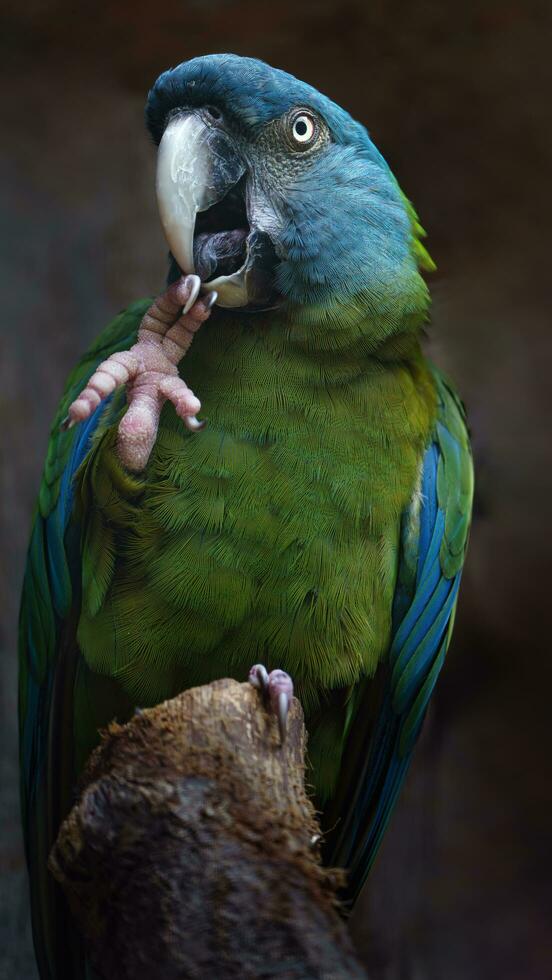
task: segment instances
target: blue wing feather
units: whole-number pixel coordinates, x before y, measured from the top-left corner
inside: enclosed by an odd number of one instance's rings
[[[349,898],[356,897],[370,869],[401,789],[432,693],[446,654],[461,575],[470,519],[472,487],[471,457],[463,410],[448,383],[435,372],[439,404],[439,417],[432,440],[423,457],[420,500],[414,500],[402,523],[401,536],[401,557],[393,610],[393,636],[383,673],[382,694],[375,720],[370,727],[363,718],[363,703],[359,704],[357,716],[366,746],[353,780],[354,788],[328,860],[348,868]],[[417,534],[415,575],[411,573],[406,553],[412,551],[412,530]]]
[[[40,975],[51,980],[62,975],[80,976],[80,970],[71,962],[72,952],[57,911],[54,882],[47,870],[47,858],[62,806],[60,802],[71,790],[73,780],[70,761],[72,751],[71,740],[60,736],[60,725],[70,723],[74,677],[78,655],[75,637],[75,618],[80,586],[79,535],[70,534],[74,495],[74,477],[87,455],[101,416],[107,411],[106,399],[86,422],[67,432],[60,432],[60,423],[70,403],[82,389],[100,361],[114,351],[132,343],[148,301],[140,301],[113,321],[77,367],[69,382],[54,422],[28,553],[20,613],[20,682],[19,689],[21,792],[24,834],[30,877],[33,930]]]
[[[22,606],[22,648],[25,652],[27,669],[24,677],[20,705],[21,727],[20,754],[25,840],[28,863],[33,872],[31,879],[31,901],[37,959],[43,977],[54,977],[54,886],[47,876],[46,863],[51,841],[52,813],[52,789],[49,771],[51,741],[53,696],[59,659],[57,652],[64,621],[70,610],[73,591],[65,536],[72,509],[74,475],[89,449],[92,437],[105,405],[101,405],[87,423],[77,430],[67,465],[63,473],[56,505],[46,517],[37,512],[31,539]]]

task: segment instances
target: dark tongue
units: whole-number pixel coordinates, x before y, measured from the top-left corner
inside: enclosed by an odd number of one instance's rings
[[[246,241],[249,230],[242,228],[213,233],[200,233],[195,237],[193,247],[194,266],[197,274],[202,281],[208,281],[221,275],[229,275],[237,271],[245,261],[246,253]]]

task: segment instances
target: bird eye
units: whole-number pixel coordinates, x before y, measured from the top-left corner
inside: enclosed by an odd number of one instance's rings
[[[309,114],[302,112],[294,117],[291,130],[293,139],[295,143],[305,147],[312,143],[316,135],[317,126],[314,117]]]

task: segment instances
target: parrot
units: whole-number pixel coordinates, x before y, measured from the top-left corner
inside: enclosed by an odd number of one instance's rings
[[[315,88],[255,58],[215,53],[186,61],[160,75],[146,98],[146,124],[157,151],[156,195],[170,253],[166,288],[158,295],[134,302],[110,323],[71,373],[53,423],[30,539],[21,603],[19,700],[22,807],[37,962],[42,979],[89,976],[64,898],[47,869],[49,850],[73,802],[79,775],[103,728],[189,688],[226,677],[251,681],[265,693],[265,706],[276,714],[283,738],[292,685],[304,708],[313,799],[322,816],[325,862],[347,869],[346,901],[351,907],[365,882],[399,795],[450,642],[470,525],[474,473],[465,410],[451,382],[426,358],[422,346],[431,307],[426,277],[434,270],[418,215],[363,125]]]

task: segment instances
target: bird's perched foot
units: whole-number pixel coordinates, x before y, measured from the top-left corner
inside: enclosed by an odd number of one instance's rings
[[[202,406],[200,401],[179,376],[177,365],[187,352],[198,329],[208,317],[218,294],[214,293],[198,298],[201,281],[197,275],[187,275],[171,285],[149,308],[140,325],[137,341],[129,350],[117,352],[100,364],[77,399],[70,406],[62,427],[68,428],[88,418],[103,399],[121,385],[126,384],[128,409],[118,427],[117,449],[122,462],[130,471],[137,472],[144,470],[156,440],[162,405],[169,399],[189,430],[198,431],[206,425],[195,417]]]
[[[248,678],[250,683],[261,691],[264,697],[268,710],[272,711],[277,717],[281,741],[283,744],[286,734],[287,717],[293,694],[293,683],[289,674],[282,670],[276,669],[268,673],[265,667],[261,664],[256,664],[250,669]]]

